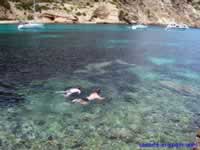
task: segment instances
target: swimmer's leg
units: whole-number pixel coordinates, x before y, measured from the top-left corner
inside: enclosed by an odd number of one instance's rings
[[[82,105],[86,105],[90,103],[87,101],[82,100],[84,99],[75,99],[71,101],[74,103],[78,103]]]

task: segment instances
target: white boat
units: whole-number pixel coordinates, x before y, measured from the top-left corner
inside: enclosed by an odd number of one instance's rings
[[[131,29],[132,28],[134,30],[139,29],[143,29],[148,27],[148,26],[140,24],[138,25],[132,25]]]
[[[44,25],[40,23],[30,23],[32,22],[28,23],[19,24],[18,27],[19,31],[21,29],[39,29],[44,28]]]
[[[25,22],[27,23],[22,23],[18,25],[18,28],[19,30],[22,29],[20,30],[25,29],[39,29],[44,28],[44,24],[40,23],[36,23],[35,18],[35,0],[32,2],[34,2],[33,5],[34,21],[32,22],[27,22],[29,23]]]
[[[185,24],[181,24],[180,26],[179,24],[179,29],[189,29],[189,27]]]
[[[168,26],[164,29],[167,30],[174,29],[178,29],[185,30],[190,28],[185,24],[179,24],[174,23],[167,25]]]

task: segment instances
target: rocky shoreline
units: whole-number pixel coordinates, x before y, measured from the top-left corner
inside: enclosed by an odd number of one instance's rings
[[[137,25],[137,23],[129,24],[121,22],[116,23],[108,22],[97,22],[99,23],[93,22],[87,22],[75,23],[71,23],[55,22],[51,22],[37,21],[38,22],[45,24],[67,24],[65,25],[70,24],[68,25],[73,24],[80,24],[84,25],[91,24],[95,25],[96,24],[103,24],[101,25],[105,24],[110,25],[108,24],[113,25],[111,24],[115,25],[113,24],[118,25]],[[0,25],[13,24],[20,24],[20,21],[18,20],[10,20],[12,21],[8,20],[1,20],[0,23]],[[142,23],[140,24],[147,25],[156,26],[165,27],[168,25],[166,24],[160,24],[152,23],[148,24],[146,23]],[[196,29],[200,28],[200,26],[188,26],[192,28],[198,28]],[[34,20],[28,20],[31,22]]]
[[[200,13],[199,0],[184,0],[180,1],[176,0],[163,0],[165,1],[157,0],[153,1],[147,0],[136,1],[130,0],[108,0],[102,1],[98,0],[92,1],[84,1],[80,0],[76,2],[71,1],[67,1],[60,3],[56,1],[50,2],[45,2],[38,0],[36,10],[37,14],[33,15],[32,7],[32,3],[24,2],[23,1],[17,2],[10,0],[9,3],[9,7],[1,6],[3,4],[0,4],[0,23],[18,23],[18,20],[31,20],[35,17],[38,22],[47,23],[53,23],[76,24],[134,24],[157,25],[166,25],[171,23],[186,24],[191,27],[200,27]]]

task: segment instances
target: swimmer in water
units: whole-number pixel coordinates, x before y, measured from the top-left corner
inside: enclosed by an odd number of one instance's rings
[[[67,98],[75,94],[79,94],[77,95],[81,94],[81,88],[79,87],[75,88],[73,88],[67,89],[63,91],[57,91],[56,93],[64,94],[64,97]]]
[[[198,130],[196,134],[195,145],[192,150],[200,150],[200,130]]]
[[[105,98],[101,96],[100,97],[101,91],[99,88],[94,90],[93,91],[87,98],[89,101],[98,100],[104,100]]]
[[[100,96],[101,90],[99,89],[97,89],[93,90],[93,91],[90,95],[85,98],[78,98],[71,101],[75,103],[80,103],[81,105],[85,105],[89,104],[90,101],[94,101],[94,100],[98,101],[101,100],[99,101],[106,99],[104,97]]]

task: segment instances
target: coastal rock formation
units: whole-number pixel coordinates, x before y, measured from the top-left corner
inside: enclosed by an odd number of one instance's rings
[[[123,10],[130,16],[136,16],[135,21],[144,23],[145,24],[167,24],[171,22],[184,23],[193,26],[199,26],[200,24],[199,20],[200,14],[198,10],[194,8],[191,1],[187,0],[156,0],[152,1],[148,0],[136,1],[131,1],[131,0],[127,2],[127,4],[122,5]],[[128,7],[131,6],[133,7]]]
[[[11,20],[15,19],[13,13],[12,15],[12,11],[10,9],[10,5],[6,6],[8,7],[2,6],[0,3],[0,20]]]
[[[93,13],[92,18],[91,16],[91,20],[94,18],[99,18],[104,19],[108,17],[110,13],[109,11],[109,7],[108,9],[105,5],[101,5],[103,6],[100,6],[96,9],[95,10]]]
[[[175,22],[188,24],[189,26],[200,27],[200,0],[143,0],[102,0],[86,1],[82,0],[72,1],[65,0],[61,1],[55,0],[37,0],[36,10],[39,16],[45,13],[49,13],[53,15],[62,14],[61,17],[56,17],[53,21],[46,18],[39,18],[44,21],[48,21],[66,23],[127,23],[132,24],[132,23],[155,24],[167,24]],[[0,0],[0,20],[21,19],[31,19],[30,15],[32,14],[32,2],[28,1],[18,0],[20,1],[12,0]],[[62,18],[67,15],[76,16],[76,21],[64,18]]]
[[[44,20],[45,19],[50,21],[48,22],[63,23],[74,23],[78,22],[78,18],[75,16],[68,16],[70,15],[66,16],[68,15],[65,16],[61,15],[57,15],[49,13],[44,13],[40,15],[39,18]]]
[[[120,10],[119,15],[119,20],[122,21],[123,21],[129,24],[136,23],[137,23],[138,19],[138,17],[133,15],[129,15],[129,13],[122,10]]]

